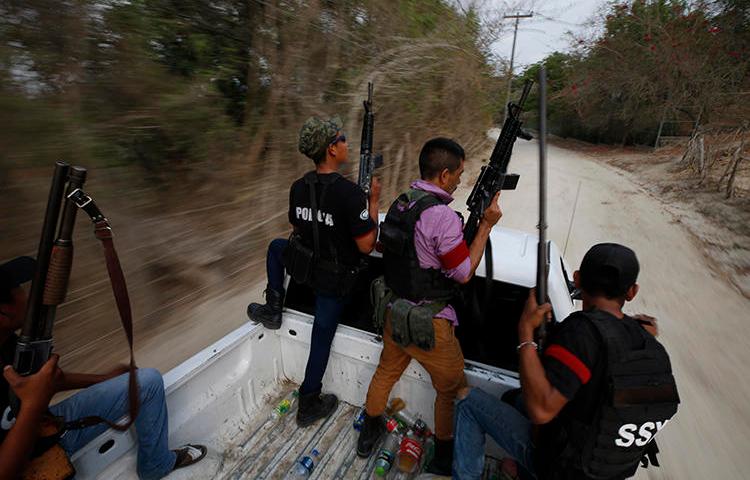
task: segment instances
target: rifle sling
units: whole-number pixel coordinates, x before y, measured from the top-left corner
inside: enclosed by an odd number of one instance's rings
[[[84,428],[102,423],[117,431],[125,431],[132,425],[138,415],[139,407],[139,389],[136,377],[137,368],[134,357],[132,312],[126,282],[114,244],[112,232],[109,223],[93,204],[93,208],[100,215],[91,215],[91,209],[84,209],[91,216],[95,226],[94,232],[97,239],[101,241],[103,247],[105,260],[112,288],[122,325],[128,340],[130,355],[128,396],[129,400],[129,410],[127,423],[116,423],[98,416],[88,416],[73,421],[65,422],[62,427],[62,431]]]

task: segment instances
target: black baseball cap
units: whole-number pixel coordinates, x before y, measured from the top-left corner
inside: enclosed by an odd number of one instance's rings
[[[0,265],[0,303],[9,303],[12,299],[11,294],[11,290],[32,279],[36,270],[36,262],[33,258],[26,256],[21,256]]]
[[[634,251],[626,246],[614,243],[602,243],[592,246],[584,256],[579,270],[582,290],[592,295],[603,295],[609,298],[615,298],[622,297],[632,285],[636,283],[639,271],[639,264]]]

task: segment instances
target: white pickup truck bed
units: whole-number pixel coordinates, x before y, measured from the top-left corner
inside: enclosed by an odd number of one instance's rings
[[[249,479],[284,478],[291,473],[296,461],[315,447],[323,453],[311,478],[365,479],[372,475],[374,457],[364,460],[357,457],[355,451],[358,432],[353,429],[354,417],[363,403],[382,348],[380,338],[373,333],[342,325],[337,330],[323,383],[324,391],[335,393],[341,402],[334,416],[305,429],[297,428],[292,414],[277,422],[269,421],[273,406],[302,381],[308,354],[313,318],[308,314],[286,308],[281,330],[269,331],[259,325],[247,323],[164,375],[170,423],[170,446],[199,442],[209,447],[208,457],[198,464],[171,474],[169,479]],[[124,433],[107,431],[76,454],[73,459],[80,479],[135,479],[135,435],[132,430]],[[493,278],[508,285],[518,285],[524,293],[533,285],[536,257],[524,233],[507,231],[492,232],[496,248]],[[412,416],[422,418],[432,429],[435,394],[428,373],[414,360],[390,394],[405,400],[407,412]],[[465,367],[468,383],[496,395],[519,385],[517,373],[467,360]],[[565,318],[572,308],[558,251],[553,245],[549,288],[556,319]],[[491,321],[513,332],[517,319],[492,317]],[[517,312],[525,298],[518,297],[513,300]],[[487,452],[496,457],[500,452],[490,444]],[[496,463],[488,462],[488,479]],[[481,264],[478,273],[482,274],[485,268]],[[497,302],[508,301],[498,297]],[[399,478],[391,472],[390,478]]]
[[[314,447],[323,453],[311,478],[330,479],[371,479],[375,456],[365,461],[356,456],[357,431],[353,427],[353,421],[361,406],[379,355],[380,346],[373,335],[342,326],[335,341],[324,383],[327,391],[335,392],[342,401],[333,416],[304,429],[297,428],[293,413],[274,421],[270,416],[273,407],[296,387],[303,376],[312,319],[302,314],[290,313],[282,330],[271,332],[258,325],[245,325],[165,376],[170,414],[170,442],[173,447],[185,442],[204,443],[209,447],[209,457],[192,467],[173,473],[169,479],[280,479],[292,476],[295,462]],[[133,432],[119,433],[109,430],[73,457],[79,478],[135,479],[135,437]],[[431,425],[434,397],[427,373],[416,362],[412,364],[394,390],[394,395],[406,399],[408,413],[417,415]],[[471,383],[499,392],[518,383],[512,375],[479,367],[471,367],[467,372]],[[405,478],[393,473],[387,478]],[[109,449],[100,454],[100,449],[109,445]]]

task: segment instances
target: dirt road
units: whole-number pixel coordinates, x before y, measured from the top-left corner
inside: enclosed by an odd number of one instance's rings
[[[668,207],[634,183],[631,175],[594,161],[579,153],[551,146],[548,151],[549,167],[549,238],[563,250],[567,244],[566,258],[572,267],[577,266],[588,248],[597,242],[612,241],[628,245],[636,251],[641,264],[640,293],[626,310],[651,314],[659,318],[662,341],[670,353],[682,401],[678,415],[659,436],[662,468],[641,470],[637,478],[670,479],[744,479],[750,476],[750,378],[746,372],[750,363],[750,334],[745,329],[750,319],[750,302],[725,280],[712,273],[702,253]],[[522,174],[518,191],[504,193],[501,202],[504,213],[501,223],[505,226],[529,231],[535,229],[537,214],[538,144],[518,141],[510,170]]]

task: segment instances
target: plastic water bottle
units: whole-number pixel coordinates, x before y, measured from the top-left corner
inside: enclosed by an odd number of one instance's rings
[[[379,477],[385,477],[392,467],[396,457],[396,453],[400,442],[400,437],[398,433],[398,422],[394,419],[390,419],[386,425],[388,432],[386,439],[376,459],[374,473]]]
[[[426,467],[429,463],[433,459],[435,451],[435,443],[433,435],[430,433],[428,431],[423,444],[423,453],[419,468],[419,471],[424,471]]]
[[[412,429],[418,419],[414,417],[407,412],[403,410],[396,413],[395,417],[400,424],[402,429],[404,432]]]
[[[362,407],[357,414],[353,423],[353,428],[358,431],[361,431],[362,427],[363,427],[366,415],[366,411],[364,407]]]
[[[399,470],[408,473],[413,473],[418,469],[423,452],[423,445],[421,439],[415,432],[410,430],[400,443],[398,458],[399,462]]]
[[[306,478],[310,477],[315,466],[315,462],[319,460],[320,453],[317,449],[313,449],[310,454],[303,457],[299,461],[296,466],[296,476],[299,478]]]
[[[293,390],[287,397],[280,401],[272,411],[271,415],[272,419],[276,420],[288,414],[293,411],[296,406],[299,395],[297,390]]]

